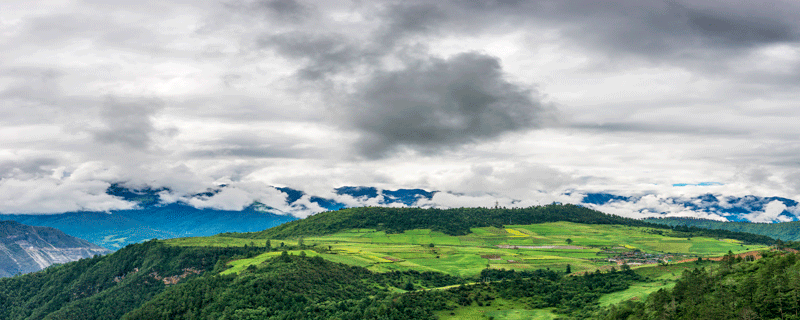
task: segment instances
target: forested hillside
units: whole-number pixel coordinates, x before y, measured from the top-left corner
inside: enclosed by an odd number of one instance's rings
[[[253,252],[254,248],[233,247],[229,248],[197,248],[168,246],[156,241],[150,241],[141,244],[131,245],[113,254],[84,259],[75,262],[50,267],[40,272],[9,278],[0,279],[0,319],[116,319],[147,301],[163,290],[172,282],[212,270],[220,259],[224,260],[236,255],[245,255],[249,252]]]
[[[699,228],[727,230],[737,232],[743,232],[762,235],[785,241],[796,241],[800,240],[800,222],[762,223],[734,222],[727,222],[704,219],[684,218],[663,218],[659,219],[645,219],[645,221],[674,227],[675,226],[700,227]]]
[[[241,234],[239,236],[253,238],[288,238],[312,235],[323,235],[356,228],[369,228],[394,233],[417,229],[429,229],[451,235],[467,235],[473,227],[500,227],[517,224],[521,225],[563,221],[588,224],[612,224],[667,229],[672,227],[659,224],[607,214],[580,206],[553,204],[552,205],[521,208],[464,208],[442,209],[367,207],[345,209],[320,213],[302,220],[293,221],[261,232]],[[775,240],[767,236],[721,230],[713,230],[697,228],[680,228],[682,237],[702,236],[735,239],[750,243],[772,244]]]
[[[781,252],[764,253],[764,258],[756,261],[747,261],[729,254],[718,268],[708,270],[700,269],[685,272],[672,290],[661,290],[651,294],[645,301],[630,301],[610,309],[605,319],[685,319],[689,320],[714,319],[800,319],[800,261],[797,254]]]
[[[561,314],[583,317],[592,313],[596,301],[602,294],[626,289],[631,281],[638,280],[639,276],[630,270],[571,277],[565,277],[563,272],[541,270],[529,272],[487,270],[482,275],[483,283],[458,286],[447,290],[416,290],[422,288],[464,283],[464,279],[433,273],[406,272],[402,273],[374,273],[359,267],[352,267],[318,258],[284,255],[266,263],[258,268],[253,267],[239,276],[210,276],[197,278],[170,288],[140,308],[126,315],[123,319],[362,319],[434,319],[434,312],[472,305],[491,305],[493,301],[500,299],[514,301],[531,308],[557,308]],[[399,292],[390,288],[402,287]]]

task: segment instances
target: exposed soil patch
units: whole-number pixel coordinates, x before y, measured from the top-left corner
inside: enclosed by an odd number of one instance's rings
[[[481,258],[492,260],[501,260],[501,256],[499,255],[481,255]]]

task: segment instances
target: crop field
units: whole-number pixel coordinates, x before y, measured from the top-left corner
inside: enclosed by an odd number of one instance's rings
[[[313,253],[331,261],[364,267],[377,272],[413,270],[422,271],[436,271],[459,276],[475,276],[484,268],[511,269],[540,269],[565,270],[568,264],[573,272],[593,271],[597,269],[608,269],[617,264],[607,260],[626,251],[656,254],[663,259],[674,260],[698,256],[707,257],[720,256],[729,251],[737,252],[764,249],[764,246],[751,245],[745,246],[734,240],[697,237],[693,238],[677,238],[660,235],[647,228],[612,225],[590,225],[565,222],[556,222],[531,225],[513,225],[502,228],[473,228],[470,234],[462,236],[452,236],[425,229],[412,230],[397,234],[389,234],[371,229],[355,229],[330,235],[303,238],[303,243],[308,247],[307,254]],[[244,239],[220,235],[211,237],[171,239],[165,242],[175,245],[186,246],[265,246],[265,240]],[[257,264],[278,253],[272,252],[249,259],[238,260],[230,263],[235,270],[242,270],[250,264]],[[296,247],[301,239],[282,240],[274,239],[270,242],[274,249],[280,250],[281,243]]]
[[[590,272],[618,267],[611,259],[638,257],[676,261],[699,256],[706,258],[725,255],[729,250],[735,253],[765,249],[759,245],[745,245],[735,240],[698,237],[688,238],[668,237],[671,231],[613,225],[590,225],[565,222],[556,222],[531,225],[512,225],[501,228],[488,227],[471,229],[471,233],[463,236],[452,236],[425,229],[412,230],[397,234],[390,234],[372,229],[354,229],[330,235],[308,237],[301,239],[270,239],[272,251],[248,258],[231,261],[223,274],[237,274],[252,266],[258,267],[263,262],[280,255],[285,245],[289,255],[319,256],[329,261],[364,267],[376,272],[416,270],[441,272],[464,277],[476,277],[484,268],[528,270],[537,269],[566,270],[568,265],[573,273]],[[663,288],[671,288],[684,270],[700,267],[714,267],[714,262],[688,262],[684,263],[629,265],[648,280],[632,284],[628,289],[604,295],[598,302],[602,307],[632,299],[643,299],[651,293]],[[498,299],[489,304],[461,306],[453,310],[439,311],[435,314],[441,319],[553,319],[558,317],[549,309],[530,310],[526,304],[519,301]],[[165,240],[169,244],[180,246],[266,246],[266,239],[254,240],[223,235]]]

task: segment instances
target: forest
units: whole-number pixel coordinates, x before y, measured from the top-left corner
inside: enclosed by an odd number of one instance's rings
[[[672,290],[660,290],[648,296],[646,300],[638,301],[629,301],[609,309],[605,319],[776,319],[800,319],[800,265],[797,253],[776,252],[763,252],[764,258],[754,261],[731,255],[726,255],[718,267],[711,269],[702,268],[684,272]]]

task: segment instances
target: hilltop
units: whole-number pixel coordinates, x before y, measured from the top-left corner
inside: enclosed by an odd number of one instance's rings
[[[671,229],[669,226],[607,214],[584,207],[573,205],[552,204],[551,205],[522,208],[466,208],[440,209],[373,207],[352,208],[325,212],[300,220],[293,221],[261,232],[241,234],[232,236],[252,238],[289,238],[316,235],[326,235],[349,229],[365,228],[392,233],[399,233],[407,230],[420,229],[429,229],[453,236],[468,234],[472,228],[487,227],[501,228],[505,225],[523,225],[561,221],[588,224],[619,225],[660,229]],[[685,236],[702,235],[711,237],[735,239],[753,243],[772,244],[775,240],[767,236],[723,230],[714,230],[695,228],[684,228]]]

